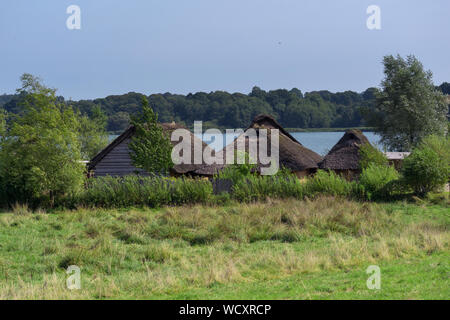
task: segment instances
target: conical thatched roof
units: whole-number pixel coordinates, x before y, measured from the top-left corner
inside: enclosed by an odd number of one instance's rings
[[[120,161],[127,163],[129,167],[132,166],[131,159],[129,156],[128,144],[135,133],[135,126],[131,126],[114,140],[105,148],[96,155],[89,163],[88,170],[94,170],[98,163],[114,150],[120,146],[125,149],[121,153]],[[195,171],[204,167],[205,163],[199,164],[181,164],[175,165],[171,170],[172,173],[177,174],[197,174]],[[190,132],[191,142],[191,163],[194,163],[194,144],[196,143],[202,146],[202,151],[210,147],[200,139]],[[160,124],[164,131],[170,139],[172,132],[177,129],[188,129],[181,125],[171,122],[173,123],[162,123]],[[178,144],[178,140],[171,143],[174,145]],[[136,169],[133,171],[144,172],[140,169]],[[208,170],[202,170],[206,172]]]
[[[225,165],[223,164],[210,164],[212,165],[204,164],[206,165],[199,166],[193,173],[193,174],[201,176],[213,176],[217,174],[225,168]]]
[[[188,130],[191,138],[190,144],[191,146],[191,159],[190,164],[180,164],[176,165],[171,169],[173,173],[180,174],[201,174],[203,173],[197,173],[197,171],[205,166],[205,163],[203,163],[203,159],[201,164],[194,164],[194,145],[196,144],[202,146],[202,155],[205,149],[211,149],[206,143],[196,136],[185,127],[181,125],[173,123],[162,123],[161,125],[166,133],[170,139],[172,132],[177,129],[183,129]],[[211,175],[213,174],[208,174],[206,170],[200,172],[206,172],[202,175]],[[175,145],[179,142],[175,141],[171,144]],[[184,144],[187,141],[183,141]],[[213,152],[215,151],[209,150]],[[182,156],[182,154],[179,155]]]
[[[360,147],[364,144],[370,144],[370,143],[366,136],[359,130],[348,130],[324,158],[322,162],[319,163],[319,169],[342,170],[358,170],[360,157],[359,151]]]
[[[248,152],[248,148],[252,139],[258,140],[259,138],[258,129],[268,129],[268,135],[271,135],[271,129],[279,129],[279,153],[280,167],[284,166],[294,171],[303,171],[318,168],[318,164],[322,159],[322,157],[313,151],[305,147],[293,137],[270,115],[261,114],[255,117],[250,126],[245,130],[255,129],[257,136],[250,138],[244,135],[239,136],[235,141],[228,145],[221,151],[224,160],[226,156],[226,150],[233,147],[236,152],[237,146],[237,141],[244,139],[246,151]],[[261,166],[259,159],[256,159],[258,164],[258,170]],[[270,138],[269,143],[268,150],[270,150]]]

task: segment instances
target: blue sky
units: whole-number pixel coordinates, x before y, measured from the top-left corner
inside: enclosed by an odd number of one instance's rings
[[[381,61],[384,54],[415,54],[434,75],[434,83],[450,82],[450,0],[421,1],[401,0],[308,0],[119,0],[1,0],[0,5],[0,93],[12,93],[19,85],[19,76],[26,72],[42,77],[47,85],[58,88],[58,94],[74,99],[93,98],[133,91],[149,94],[162,92],[183,93],[220,90],[248,93],[255,84],[265,90],[296,87],[303,91],[326,89],[332,91],[354,90],[361,91],[371,86],[378,86],[383,76]],[[366,26],[366,8],[373,3],[381,8],[381,30],[368,30]],[[81,30],[68,30],[66,8],[73,3],[81,8]]]

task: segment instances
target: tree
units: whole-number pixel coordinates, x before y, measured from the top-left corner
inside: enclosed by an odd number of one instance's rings
[[[400,151],[409,151],[415,146],[426,136],[432,134],[444,135],[447,129],[447,121],[446,117],[447,107],[443,95],[433,85],[431,71],[425,71],[422,64],[413,56],[409,56],[405,59],[399,56],[395,57],[391,55],[383,57],[385,79],[381,83],[383,91],[377,95],[376,106],[376,115],[367,120],[376,128],[376,132],[381,136],[381,141],[389,150]]]
[[[120,132],[125,130],[130,124],[130,117],[128,113],[124,112],[117,112],[117,113],[111,116],[108,121],[108,128],[107,126],[108,131]]]
[[[20,115],[16,115],[7,125],[5,136],[1,141],[0,150],[0,174],[4,199],[6,198],[9,203],[16,202],[25,202],[36,205],[46,202],[50,205],[54,204],[55,200],[69,193],[77,192],[83,185],[84,167],[80,162],[81,158],[79,141],[77,136],[78,128],[77,118],[73,110],[57,100],[54,89],[50,89],[41,84],[39,79],[28,74],[21,76],[22,86],[17,92],[24,95],[21,105],[23,111]]]
[[[402,174],[407,185],[412,188],[417,195],[424,196],[429,192],[443,186],[450,178],[450,139],[442,136],[429,136],[424,139],[413,151],[411,155],[404,159],[402,167]]]
[[[370,165],[383,166],[388,166],[388,160],[386,156],[379,150],[375,147],[368,143],[361,145],[359,152],[360,156],[359,165],[362,170],[367,169]]]
[[[135,129],[135,133],[129,145],[131,151],[130,156],[135,166],[144,170],[152,174],[166,174],[173,165],[171,157],[172,145],[169,139],[165,134],[162,127],[157,123],[157,114],[153,112],[152,108],[149,106],[147,98],[143,97],[142,100],[142,112],[136,116],[133,117],[131,122]]]
[[[365,196],[370,200],[381,199],[385,199],[389,197],[390,193],[390,188],[388,187],[393,181],[397,181],[399,177],[399,174],[394,167],[390,166],[382,165],[372,162],[366,167],[362,170],[359,181],[361,187],[362,185]]]
[[[443,82],[438,88],[443,94],[450,95],[450,83],[446,82]]]
[[[3,139],[4,136],[6,132],[6,111],[4,109],[0,108],[0,140]]]
[[[85,160],[89,160],[93,158],[96,154],[106,146],[108,142],[108,134],[106,130],[107,118],[99,106],[95,106],[92,110],[90,118],[87,114],[79,115],[79,137],[80,141],[82,158]]]
[[[5,204],[6,200],[6,188],[4,179],[1,168],[2,168],[2,164],[4,161],[3,157],[3,153],[1,151],[1,147],[5,138],[6,130],[7,130],[6,125],[6,112],[4,109],[0,108],[0,205]]]

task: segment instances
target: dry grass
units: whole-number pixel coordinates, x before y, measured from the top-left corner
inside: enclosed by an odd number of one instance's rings
[[[50,299],[167,297],[179,294],[189,289],[213,288],[223,285],[255,283],[302,274],[338,272],[399,259],[413,258],[449,253],[449,215],[446,209],[438,210],[439,217],[423,215],[428,209],[415,206],[405,211],[402,206],[361,203],[327,197],[311,201],[290,200],[219,207],[201,206],[166,208],[157,211],[144,209],[116,210],[80,210],[53,214],[0,214],[0,299]],[[65,288],[65,268],[74,263],[82,268],[82,289],[71,291]]]

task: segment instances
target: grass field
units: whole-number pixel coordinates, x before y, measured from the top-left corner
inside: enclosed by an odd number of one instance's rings
[[[218,207],[201,206],[148,209],[135,208],[119,210],[88,209],[60,212],[29,212],[26,208],[18,206],[11,212],[0,214],[0,299],[7,299],[281,299],[450,299],[450,258],[449,243],[450,211],[447,203],[438,205],[402,203],[385,204],[361,203],[328,197],[310,201],[288,200],[249,204],[233,203]],[[81,290],[66,289],[66,269],[70,264],[81,267]],[[369,290],[366,286],[368,265],[378,265],[381,269],[381,290]]]

